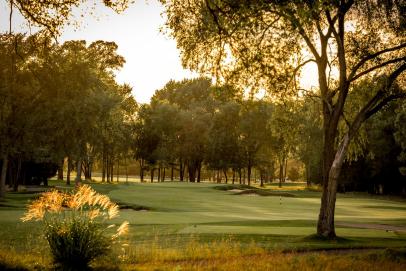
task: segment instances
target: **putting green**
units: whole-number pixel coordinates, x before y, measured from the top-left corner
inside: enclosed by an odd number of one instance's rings
[[[195,184],[174,182],[175,183],[147,183],[141,184],[119,185],[108,193],[112,199],[129,204],[150,208],[150,211],[141,211],[125,210],[121,212],[121,219],[128,219],[132,225],[165,225],[168,229],[177,224],[175,232],[181,234],[187,233],[232,234],[261,234],[303,236],[314,233],[318,213],[320,206],[319,192],[299,191],[295,192],[296,197],[265,196],[251,195],[237,195],[232,191],[223,191],[215,189],[216,184],[199,183]],[[344,195],[338,197],[336,211],[336,223],[360,223],[398,225],[406,225],[406,202],[398,201],[384,200],[372,197],[365,197],[356,198],[352,196]],[[399,238],[397,233],[383,229],[371,229],[353,228],[348,227],[337,227],[337,234],[344,237],[366,237]]]

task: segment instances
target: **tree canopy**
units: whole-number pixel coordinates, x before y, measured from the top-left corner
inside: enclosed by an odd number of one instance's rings
[[[406,70],[405,5],[403,1],[342,0],[338,1],[250,1],[208,0],[174,1],[162,1],[166,8],[167,24],[181,51],[183,66],[217,77],[220,82],[230,82],[243,88],[264,88],[275,96],[284,96],[289,93],[303,94],[308,92],[301,90],[297,83],[298,75],[303,67],[310,62],[317,63],[319,91],[309,94],[318,97],[323,109],[323,192],[318,227],[318,234],[329,237],[335,238],[334,213],[338,178],[350,144],[361,126],[367,119],[391,101],[405,97],[404,72]],[[357,85],[363,80],[372,80],[374,84],[369,97],[353,114],[351,119],[347,119],[344,109],[352,92],[357,92]],[[346,131],[341,138],[338,128],[341,121],[346,121]]]

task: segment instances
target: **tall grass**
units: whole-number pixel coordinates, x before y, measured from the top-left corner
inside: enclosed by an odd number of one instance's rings
[[[406,270],[405,250],[383,250],[379,251],[373,250],[344,250],[335,252],[285,253],[278,251],[268,251],[253,242],[248,244],[242,244],[232,238],[228,238],[210,243],[203,242],[194,237],[184,244],[181,240],[167,243],[156,236],[155,240],[136,245],[116,246],[112,254],[96,260],[92,264],[93,270],[222,270],[226,271],[251,270],[290,270],[294,271],[303,270],[327,270],[369,270],[373,271],[389,270],[393,271]],[[36,254],[21,254],[17,251],[0,249],[0,270],[53,270],[51,258],[45,255],[41,257]]]
[[[118,215],[119,209],[118,205],[114,203],[105,195],[100,194],[96,192],[88,185],[82,185],[73,193],[64,193],[54,190],[48,192],[42,193],[40,197],[31,202],[28,206],[28,210],[21,219],[24,222],[32,220],[42,221],[44,233],[50,249],[54,263],[65,270],[79,270],[86,269],[91,261],[100,256],[107,255],[110,251],[111,244],[118,239],[120,235],[125,234],[128,230],[128,222],[122,223],[114,234],[110,233],[108,230],[116,225],[111,224],[106,227],[104,223]]]

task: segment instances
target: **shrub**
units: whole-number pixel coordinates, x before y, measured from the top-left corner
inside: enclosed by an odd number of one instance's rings
[[[110,251],[111,243],[121,235],[127,232],[128,228],[128,222],[123,222],[114,235],[107,230],[115,225],[104,226],[106,221],[115,217],[118,215],[118,205],[112,202],[106,195],[98,194],[89,185],[82,185],[73,193],[62,193],[56,190],[42,193],[40,197],[29,204],[28,209],[21,221],[37,220],[43,222],[44,226],[45,237],[48,242],[54,263],[59,267],[66,270],[80,270],[87,269],[91,261],[97,257],[105,255]]]

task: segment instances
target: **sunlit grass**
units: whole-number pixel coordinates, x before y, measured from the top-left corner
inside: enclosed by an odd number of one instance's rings
[[[167,182],[167,183],[91,184],[96,191],[106,195],[121,206],[144,206],[143,212],[132,209],[122,209],[119,217],[111,223],[128,220],[130,224],[129,235],[121,240],[126,246],[116,246],[114,256],[98,259],[93,266],[98,270],[117,270],[118,266],[121,270],[154,270],[154,268],[161,270],[250,270],[250,266],[263,270],[284,270],[298,261],[310,270],[324,270],[322,265],[313,266],[311,261],[306,260],[309,254],[285,254],[290,251],[298,252],[324,249],[385,248],[390,247],[394,248],[405,247],[406,235],[392,231],[337,226],[337,232],[342,239],[330,242],[305,238],[315,232],[316,220],[320,202],[320,193],[306,190],[289,190],[295,197],[237,195],[232,191],[214,189],[219,184]],[[18,220],[23,214],[29,200],[37,198],[37,194],[23,193],[9,193],[6,200],[0,208],[0,250],[2,262],[9,262],[9,265],[31,267],[37,265],[47,268],[51,261],[46,242],[40,227],[34,222],[23,223]],[[359,223],[382,224],[401,226],[406,224],[404,213],[406,206],[404,200],[366,196],[348,193],[338,197],[336,223]],[[362,268],[351,268],[355,270],[376,270],[374,266],[366,264],[366,259],[354,259],[347,254],[342,261],[342,271],[358,265]],[[402,264],[398,263],[393,267],[388,259],[381,260],[378,256],[374,263],[396,270]],[[49,182],[64,191],[69,191],[73,185],[66,187],[58,180]],[[342,256],[326,254],[326,262]],[[269,262],[278,259],[279,269],[275,269]],[[272,191],[273,187],[267,187],[265,191]],[[12,256],[26,254],[28,257]]]
[[[361,270],[404,270],[406,266],[405,250],[383,250],[335,252],[286,253],[276,250],[270,252],[258,246],[254,243],[243,245],[236,240],[226,239],[210,243],[201,243],[196,239],[192,239],[187,243],[180,246],[176,242],[170,246],[160,241],[158,237],[151,242],[122,248],[117,248],[114,254],[95,261],[92,265],[95,270]],[[27,270],[52,270],[52,264],[48,255],[36,253],[24,254],[14,250],[0,250],[0,268],[4,269]]]

